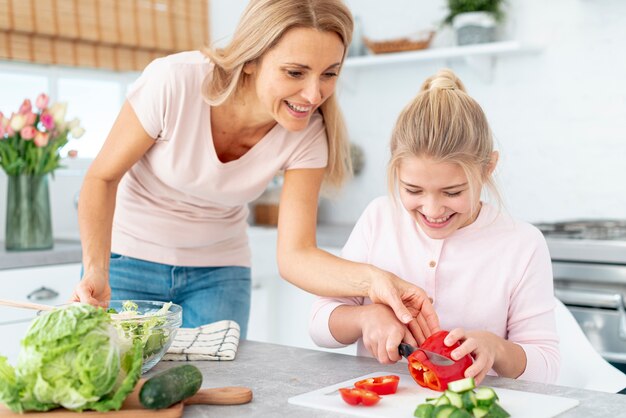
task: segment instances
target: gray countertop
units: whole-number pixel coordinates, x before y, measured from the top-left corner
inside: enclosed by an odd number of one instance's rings
[[[250,404],[231,406],[209,406],[191,405],[185,407],[184,418],[196,418],[213,416],[226,417],[277,417],[281,416],[327,418],[346,415],[288,404],[288,398],[360,376],[379,371],[394,373],[407,373],[406,364],[384,365],[380,364],[374,359],[251,341],[241,341],[236,360],[223,362],[205,361],[190,362],[201,370],[204,376],[203,387],[244,386],[252,388],[254,399]],[[497,377],[487,377],[484,383],[489,386],[532,392],[578,399],[581,403],[576,407],[558,416],[560,417],[612,417],[623,416],[626,409],[626,396],[565,387],[554,386]],[[151,376],[155,373],[180,364],[176,362],[160,362],[147,376]]]
[[[25,251],[6,251],[4,242],[0,242],[0,270],[5,269],[10,269],[34,267],[40,266],[61,264],[80,263],[82,253],[80,241],[68,239],[55,239],[53,248],[49,250]]]

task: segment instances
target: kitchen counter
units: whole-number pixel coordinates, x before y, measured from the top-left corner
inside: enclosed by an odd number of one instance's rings
[[[190,362],[201,370],[204,376],[203,387],[244,386],[252,389],[254,398],[251,403],[237,406],[205,406],[191,405],[185,407],[184,418],[197,418],[209,416],[232,417],[275,417],[282,416],[328,418],[349,415],[292,405],[287,402],[290,397],[374,372],[402,373],[407,374],[406,363],[398,363],[394,365],[381,365],[374,359],[252,341],[241,341],[236,360],[223,362],[209,361]],[[488,376],[485,380],[485,385],[578,399],[581,403],[576,407],[558,416],[560,417],[611,417],[622,416],[626,410],[626,396],[566,387],[562,387]],[[160,362],[147,376],[180,364],[179,362]]]
[[[48,250],[22,251],[6,251],[4,242],[0,242],[0,270],[32,267],[62,264],[81,263],[82,251],[80,241],[71,239],[55,239],[53,248]]]

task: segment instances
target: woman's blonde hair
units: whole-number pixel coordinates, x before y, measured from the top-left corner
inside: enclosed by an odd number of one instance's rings
[[[420,92],[411,103],[406,106],[399,116],[393,131],[391,141],[391,156],[388,166],[388,185],[391,194],[395,197],[398,183],[398,169],[403,159],[416,156],[430,158],[436,161],[458,164],[463,170],[468,179],[471,201],[481,191],[476,189],[476,184],[487,186],[497,201],[502,202],[490,170],[494,148],[493,139],[485,114],[479,104],[467,94],[464,86],[460,79],[449,69],[442,69],[423,83]]]
[[[278,43],[281,38],[290,28],[311,28],[321,31],[337,33],[344,46],[344,58],[352,38],[353,20],[351,12],[341,0],[251,0],[244,12],[230,42],[226,47],[214,50],[207,49],[203,52],[215,65],[214,70],[203,82],[202,92],[206,101],[213,106],[221,105],[232,95],[238,92],[246,82],[247,75],[243,72],[245,64],[259,59],[271,48]],[[325,100],[319,109],[324,119],[329,148],[328,163],[326,170],[325,184],[336,187],[340,186],[351,173],[351,166],[349,156],[349,145],[346,126],[334,94]]]

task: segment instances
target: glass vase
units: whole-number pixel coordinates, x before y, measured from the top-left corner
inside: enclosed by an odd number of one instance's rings
[[[6,233],[5,246],[7,251],[20,251],[49,249],[53,247],[52,227],[49,195],[48,180],[46,175],[18,175],[8,177],[8,187],[6,221]]]

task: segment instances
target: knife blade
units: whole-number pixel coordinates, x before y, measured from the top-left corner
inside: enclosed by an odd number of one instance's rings
[[[399,354],[406,358],[408,358],[414,351],[419,350],[423,352],[427,357],[430,362],[436,365],[441,366],[447,366],[454,365],[455,361],[434,352],[420,348],[415,347],[409,344],[404,343],[400,343],[398,348]]]

